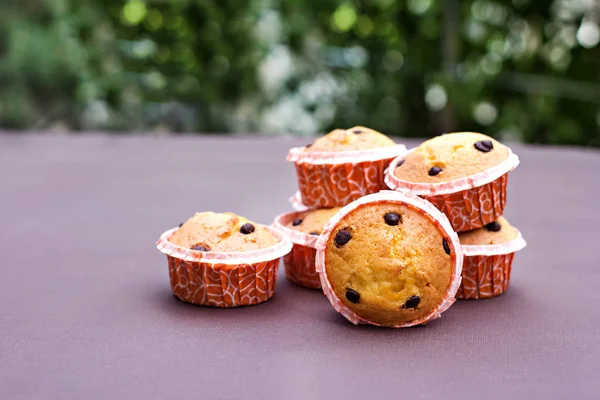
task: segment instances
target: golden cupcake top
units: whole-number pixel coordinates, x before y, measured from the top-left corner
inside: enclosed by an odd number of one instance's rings
[[[324,226],[340,209],[340,207],[335,207],[333,208],[326,208],[307,211],[302,213],[295,219],[287,224],[288,228],[308,234],[319,235],[321,234]]]
[[[398,178],[406,181],[418,183],[435,183],[451,181],[460,178],[479,173],[499,164],[508,158],[509,152],[507,147],[494,139],[484,134],[469,132],[461,132],[441,135],[424,142],[408,154],[405,159],[394,171],[394,175]]]
[[[459,239],[462,245],[487,245],[500,244],[512,241],[518,237],[518,232],[514,227],[509,224],[507,220],[501,217],[496,221],[492,222],[481,228],[465,232],[458,233]]]
[[[386,147],[391,147],[397,145],[394,141],[385,135],[372,129],[360,126],[356,126],[348,130],[341,129],[337,129],[317,139],[310,145],[306,146],[304,152],[334,152],[356,150],[362,150]]]
[[[451,241],[431,218],[412,206],[390,201],[361,205],[342,218],[328,239],[325,251],[325,269],[332,289],[343,304],[362,318],[387,326],[397,325],[424,317],[443,302],[452,278],[453,262]]]
[[[197,213],[180,226],[169,241],[178,246],[204,252],[214,251],[221,252],[238,252],[254,250],[269,247],[280,241],[264,227],[245,218],[229,212],[222,213],[208,212]]]

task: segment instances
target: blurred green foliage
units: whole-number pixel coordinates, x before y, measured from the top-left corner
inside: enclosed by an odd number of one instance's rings
[[[472,0],[345,1],[335,0],[118,0],[46,0],[12,0],[4,4],[0,19],[0,126],[7,129],[98,130],[160,132],[257,132],[308,135],[361,124],[391,135],[426,137],[457,130],[481,131],[497,137],[537,143],[568,144],[600,146],[600,4],[587,0],[514,0],[510,1]]]

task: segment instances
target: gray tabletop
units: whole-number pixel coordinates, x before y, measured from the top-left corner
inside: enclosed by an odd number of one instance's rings
[[[296,190],[294,167],[284,160],[288,148],[306,141],[281,138],[147,137],[0,135],[0,399],[162,399],[185,398],[218,399],[353,399],[388,398],[414,399],[595,398],[600,390],[600,211],[600,153],[587,150],[513,146],[522,163],[510,176],[506,216],[528,240],[528,247],[516,255],[509,292],[495,299],[458,302],[428,326],[396,330],[352,325],[335,312],[321,292],[303,289],[286,281],[281,267],[274,299],[254,307],[222,310],[192,306],[177,301],[170,293],[166,259],[153,245],[161,232],[180,223],[197,210],[232,211],[261,223],[270,223],[276,214],[290,210],[287,199]]]

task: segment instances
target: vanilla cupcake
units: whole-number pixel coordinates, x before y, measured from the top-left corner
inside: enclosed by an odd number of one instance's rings
[[[334,215],[339,211],[339,207],[333,208],[319,209],[301,212],[292,212],[279,215],[275,220],[274,226],[292,241],[293,245],[292,251],[284,257],[285,274],[287,279],[294,283],[307,288],[316,289],[322,288],[318,274],[315,269],[315,261],[316,253],[315,244],[324,226],[329,220]]]
[[[461,285],[455,297],[461,299],[479,299],[488,298],[500,295],[508,290],[515,252],[522,249],[526,246],[525,241],[518,230],[511,225],[501,216],[497,221],[492,222],[481,228],[466,232],[459,233],[459,238],[464,257]]]
[[[270,299],[275,293],[276,277],[280,259],[291,250],[292,243],[275,229],[257,224],[232,213],[201,212],[196,214],[180,226],[163,233],[157,243],[158,250],[167,255],[171,286],[174,295],[182,301],[200,305],[219,307],[233,307],[257,304]]]
[[[519,163],[518,157],[506,146],[488,136],[479,133],[462,132],[442,135],[429,140],[392,162],[386,174],[386,183],[391,189],[409,192],[420,196],[431,202],[448,217],[454,229],[458,232],[476,229],[496,220],[503,214],[506,201],[506,189],[509,171],[513,170]]]
[[[463,258],[458,239],[445,216],[428,202],[416,196],[389,191],[383,191],[362,198],[346,206],[330,219],[317,241],[316,269],[319,273],[323,289],[334,308],[354,324],[364,323],[395,328],[424,324],[437,317],[455,301],[454,296],[459,286]]]
[[[393,140],[379,132],[363,127],[358,126],[347,130],[337,129],[318,139],[308,146],[298,148],[294,148],[289,151],[287,159],[295,163],[301,201],[307,208],[327,208],[343,206],[367,194],[374,193],[385,188],[384,173],[391,160],[405,153],[406,149],[404,145],[396,145]]]

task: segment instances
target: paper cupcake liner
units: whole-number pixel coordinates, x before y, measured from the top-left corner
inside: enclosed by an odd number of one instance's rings
[[[322,289],[334,308],[347,319],[354,324],[369,324],[377,326],[381,325],[360,316],[345,306],[335,293],[328,279],[325,261],[325,250],[329,237],[343,218],[355,209],[364,204],[385,201],[399,202],[413,207],[429,217],[434,224],[443,231],[449,239],[453,266],[450,284],[439,305],[424,317],[393,326],[393,328],[401,328],[424,324],[437,318],[455,302],[455,294],[460,286],[463,257],[458,236],[453,230],[447,218],[429,202],[411,194],[386,190],[378,193],[365,196],[342,208],[326,225],[316,244],[317,251],[316,262],[316,269],[320,277]]]
[[[178,228],[172,229],[162,234],[157,243],[157,248],[163,253],[167,255],[169,268],[170,282],[173,294],[181,300],[192,304],[225,308],[259,304],[269,299],[274,295],[278,268],[280,258],[290,252],[292,246],[291,242],[277,230],[270,227],[265,227],[281,241],[275,245],[267,248],[244,252],[212,252],[206,253],[183,248],[172,244],[169,240]]]
[[[313,235],[308,234],[286,227],[289,223],[300,216],[303,212],[292,212],[278,215],[273,224],[274,227],[282,232],[293,244],[291,252],[284,256],[284,260],[285,274],[287,279],[294,283],[307,288],[316,289],[321,288],[320,279],[318,274],[315,269],[315,265],[316,251],[315,247],[318,237]]]
[[[294,245],[292,250],[288,255],[284,256],[285,275],[288,280],[300,286],[311,289],[321,289],[321,284],[319,276],[315,269],[316,248],[300,245]]]
[[[308,211],[310,208],[303,204],[301,195],[299,191],[297,191],[294,195],[289,198],[289,201],[292,206],[293,209],[297,211]]]
[[[435,183],[415,183],[402,180],[393,175],[398,163],[403,160],[405,156],[398,157],[392,161],[386,172],[385,181],[389,188],[395,190],[421,196],[432,203],[447,216],[456,232],[466,231],[478,228],[496,220],[503,215],[506,202],[506,190],[509,172],[515,169],[519,163],[518,157],[509,149],[509,155],[505,161],[485,171],[466,177],[447,182]]]
[[[295,162],[298,184],[302,203],[309,208],[323,208],[343,206],[365,195],[377,192],[387,188],[384,180],[385,171],[391,160],[405,153],[406,148],[403,144],[391,147],[356,151],[338,152],[303,152],[304,148],[292,148],[286,160]]]
[[[478,299],[489,298],[500,295],[507,290],[509,285],[513,261],[515,252],[524,248],[527,244],[519,232],[517,238],[509,242],[495,245],[463,245],[464,262],[462,274],[462,283],[456,295],[456,299]]]
[[[288,153],[287,158],[288,161],[314,164],[339,164],[352,163],[385,159],[391,159],[405,154],[406,150],[406,145],[394,145],[396,146],[383,147],[371,149],[344,151],[318,152],[306,152],[304,147],[291,148]]]

